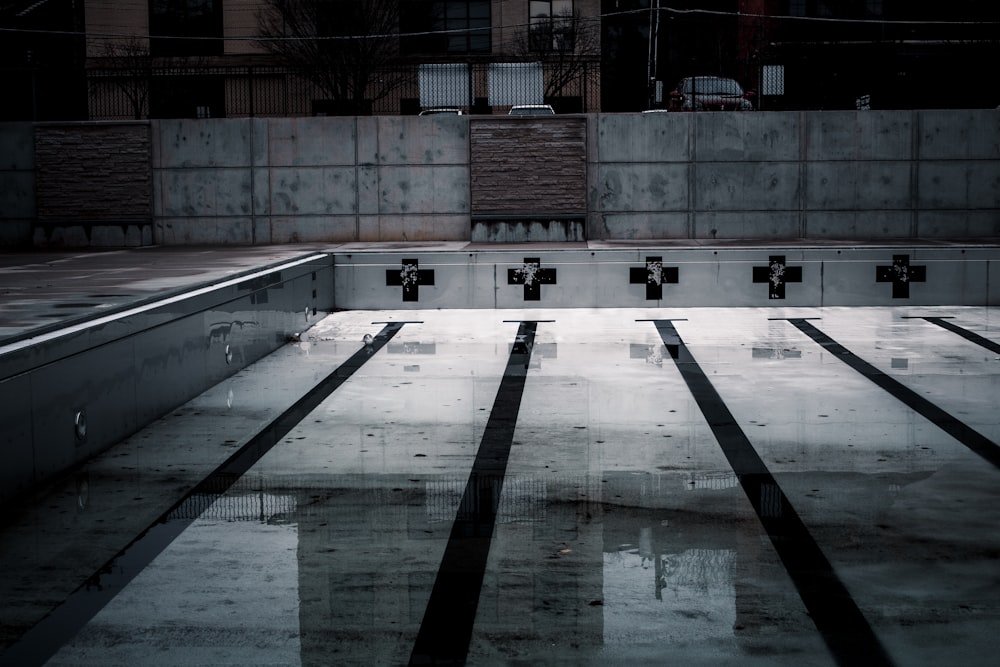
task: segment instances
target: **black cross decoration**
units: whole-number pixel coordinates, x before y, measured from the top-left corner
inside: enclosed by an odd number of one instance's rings
[[[661,257],[646,256],[645,267],[630,267],[630,284],[646,284],[646,300],[662,300],[662,284],[667,283],[679,283],[679,267],[663,267]]]
[[[540,268],[540,258],[534,258],[524,257],[522,268],[514,269],[508,269],[508,285],[520,284],[524,286],[524,293],[523,300],[528,301],[540,301],[540,284],[556,284],[556,269],[546,268]]]
[[[802,282],[802,267],[788,267],[785,263],[785,256],[770,256],[768,267],[753,266],[753,283],[769,283],[769,299],[785,299],[785,285],[789,282]]]
[[[893,282],[892,298],[909,298],[909,286],[911,282],[926,282],[926,266],[910,266],[908,255],[893,255],[893,262],[891,266],[876,266],[876,282]]]
[[[402,301],[407,302],[414,302],[419,300],[419,285],[434,285],[434,270],[424,270],[418,269],[418,259],[402,259],[401,270],[386,269],[386,286],[402,287]]]

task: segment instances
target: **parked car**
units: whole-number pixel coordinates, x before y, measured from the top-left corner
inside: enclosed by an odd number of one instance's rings
[[[669,108],[673,111],[697,111],[722,110],[751,111],[755,109],[753,101],[756,95],[751,91],[745,91],[735,79],[713,76],[696,76],[682,78],[669,96]]]
[[[555,113],[555,112],[552,106],[547,104],[531,104],[529,105],[515,105],[509,110],[509,115],[550,115]]]
[[[463,115],[463,111],[458,108],[432,108],[420,111],[419,116],[431,115]]]

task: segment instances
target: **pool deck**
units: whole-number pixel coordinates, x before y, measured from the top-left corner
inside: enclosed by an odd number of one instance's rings
[[[328,246],[312,245],[239,247],[193,247],[161,246],[133,249],[0,252],[0,340],[23,336],[33,331],[46,330],[129,307],[231,277],[312,252],[325,251]]]
[[[333,313],[281,348],[4,511],[0,537],[0,665],[229,664],[492,664],[891,665],[993,665],[1000,621],[1000,443],[1000,325],[994,308],[902,305],[890,307],[631,308],[358,310]],[[470,244],[311,244],[260,248],[179,248],[0,255],[0,330],[8,341],[318,252],[472,251]]]

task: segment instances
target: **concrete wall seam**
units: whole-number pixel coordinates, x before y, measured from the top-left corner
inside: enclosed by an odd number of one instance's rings
[[[628,114],[600,114],[529,118],[453,116],[179,119],[118,123],[0,124],[0,146],[13,157],[0,167],[0,243],[65,245],[248,244],[317,241],[470,241],[477,218],[489,217],[485,229],[507,225],[505,234],[485,234],[487,240],[551,240],[604,239],[804,239],[993,238],[1000,235],[1000,109],[963,110]]]

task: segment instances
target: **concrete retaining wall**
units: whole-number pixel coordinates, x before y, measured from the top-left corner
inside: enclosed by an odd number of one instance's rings
[[[260,244],[323,241],[410,241],[465,238],[469,232],[469,174],[468,125],[463,117],[323,117],[319,118],[161,121],[154,124],[153,164],[157,242],[167,244]]]
[[[591,126],[590,153],[589,239],[793,239],[870,239],[979,237],[1000,235],[1000,111],[995,110],[807,112],[600,115]]]
[[[571,135],[585,127],[586,143],[567,152],[557,140],[534,136],[529,152],[518,134],[505,149],[483,139],[524,119],[464,116],[177,120],[149,121],[153,242],[163,244],[248,244],[359,241],[579,240],[585,231],[588,239],[697,239],[820,240],[1000,237],[1000,110],[909,111],[607,114],[545,118],[546,124],[567,124]],[[0,243],[30,242],[30,221],[43,217],[72,219],[98,210],[74,211],[72,201],[56,197],[37,161],[34,144],[47,131],[24,124],[0,124]],[[555,219],[525,218],[501,234],[474,230],[473,223],[500,214],[550,212],[554,207],[575,218],[553,232]],[[116,190],[118,176],[95,174],[83,189],[92,196],[108,188],[123,211],[131,200]],[[546,175],[526,182],[495,177],[534,164],[527,172]],[[57,140],[41,149],[50,167],[61,143]],[[75,145],[74,153],[101,155],[99,146]],[[498,154],[505,157],[504,169],[488,169]],[[565,225],[579,224],[580,234],[566,238]],[[86,136],[93,124],[78,124],[73,131]],[[527,210],[527,200],[537,200],[537,211]]]
[[[32,123],[0,123],[0,246],[26,245],[30,243],[33,223],[36,217],[35,188],[34,127]]]

